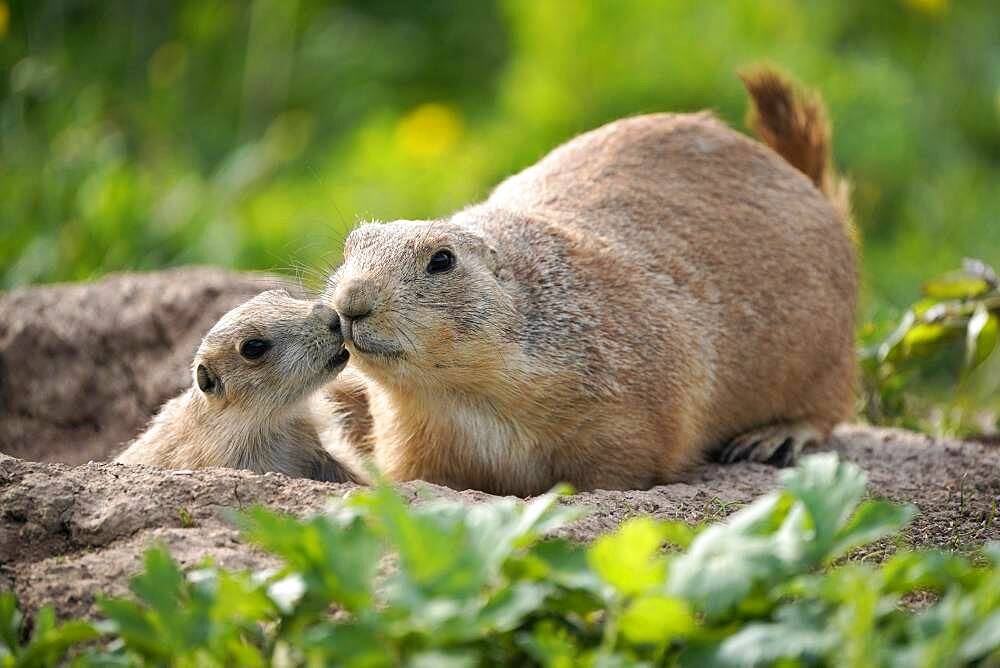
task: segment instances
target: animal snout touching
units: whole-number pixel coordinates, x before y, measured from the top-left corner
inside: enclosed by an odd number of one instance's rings
[[[344,319],[350,321],[361,320],[372,313],[374,306],[374,292],[369,284],[362,281],[350,280],[344,282],[339,288],[334,296],[333,305],[339,315]]]
[[[324,303],[318,303],[313,306],[312,313],[314,317],[318,318],[321,322],[326,322],[330,330],[335,333],[339,333],[341,329],[341,324],[339,314]]]

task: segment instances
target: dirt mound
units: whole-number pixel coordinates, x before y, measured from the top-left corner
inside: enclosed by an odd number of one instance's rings
[[[110,457],[138,432],[155,410],[190,383],[190,364],[200,339],[223,313],[262,290],[282,285],[276,277],[263,274],[237,274],[209,268],[190,268],[156,273],[115,275],[95,283],[21,289],[0,295],[0,452],[27,459],[78,464]]]
[[[190,567],[208,556],[227,568],[258,568],[274,564],[268,556],[242,543],[227,517],[232,510],[258,504],[301,515],[320,509],[328,496],[344,494],[354,487],[231,470],[165,471],[100,462],[71,466],[91,459],[109,459],[140,429],[159,404],[189,383],[188,365],[199,338],[224,311],[254,293],[276,285],[276,278],[193,268],[154,274],[116,276],[95,284],[26,289],[0,296],[0,451],[20,458],[0,456],[0,589],[14,588],[27,610],[52,602],[61,615],[93,615],[95,593],[123,594],[128,575],[139,569],[143,550],[156,542],[166,545],[182,564]],[[986,540],[1000,540],[1000,450],[994,446],[933,440],[903,431],[844,426],[828,446],[869,471],[872,495],[915,504],[922,512],[905,538],[914,545],[970,550]],[[778,470],[764,465],[743,463],[730,466],[707,464],[692,472],[687,482],[642,491],[581,493],[565,500],[589,509],[589,515],[562,533],[586,541],[638,513],[693,522],[719,519],[777,485]],[[460,492],[412,482],[399,487],[413,502],[441,496],[473,503],[492,498],[480,492]],[[871,556],[877,559],[896,544],[879,545]]]

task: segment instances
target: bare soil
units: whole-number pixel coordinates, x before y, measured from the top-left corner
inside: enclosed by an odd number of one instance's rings
[[[233,510],[257,504],[300,515],[320,510],[328,497],[343,495],[355,486],[291,479],[275,474],[259,475],[235,470],[166,471],[108,463],[161,404],[190,382],[189,362],[202,334],[229,308],[259,291],[281,284],[272,276],[228,273],[211,269],[186,269],[142,275],[122,274],[93,284],[31,288],[0,295],[0,454],[0,513],[0,589],[13,588],[28,611],[50,602],[61,615],[96,615],[95,594],[124,594],[129,575],[140,569],[143,550],[156,543],[164,544],[185,567],[209,558],[229,568],[259,568],[275,564],[270,557],[243,543],[229,518]],[[844,425],[826,446],[869,471],[871,495],[916,505],[921,514],[901,540],[883,542],[853,558],[880,560],[900,545],[973,551],[986,540],[1000,540],[1000,449],[996,445],[936,440],[904,431]],[[725,466],[709,463],[694,469],[686,481],[642,491],[598,491],[578,494],[565,501],[586,508],[590,514],[561,533],[584,542],[639,513],[695,523],[720,519],[777,485],[780,470],[751,462]],[[399,486],[414,503],[441,496],[473,503],[492,498],[478,491],[459,492],[419,482]]]

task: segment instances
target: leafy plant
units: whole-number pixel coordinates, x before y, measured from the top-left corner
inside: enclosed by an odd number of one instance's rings
[[[561,666],[950,665],[1000,661],[1000,545],[984,547],[985,566],[942,552],[901,552],[877,568],[843,559],[856,548],[901,530],[915,510],[864,497],[865,476],[857,467],[827,454],[810,457],[783,475],[783,488],[741,509],[724,522],[700,530],[638,516],[587,547],[548,535],[579,515],[559,500],[562,489],[526,503],[505,499],[474,506],[439,502],[412,509],[387,485],[333,503],[328,513],[304,521],[257,509],[241,518],[248,539],[283,559],[284,567],[267,572],[234,574],[207,564],[185,574],[161,548],[147,552],[144,572],[131,580],[132,597],[100,601],[106,621],[55,625],[51,609],[40,610],[29,638],[11,594],[0,596],[0,666],[44,666],[72,659],[73,665],[271,665],[416,666],[527,665]],[[915,612],[903,604],[907,594],[936,591],[938,602]]]
[[[919,427],[906,421],[921,412],[913,406],[914,387],[921,382],[925,388],[944,387],[947,393],[954,395],[957,388],[959,397],[991,396],[1000,386],[999,355],[995,354],[1000,332],[1000,282],[993,268],[978,260],[966,259],[961,270],[949,272],[926,283],[922,288],[923,298],[906,311],[893,331],[884,340],[862,351],[865,388],[865,413],[869,420],[878,423],[897,423]],[[953,430],[962,431],[976,428],[958,423]]]

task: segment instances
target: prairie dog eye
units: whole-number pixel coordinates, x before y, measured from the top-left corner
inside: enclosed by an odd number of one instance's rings
[[[272,342],[262,339],[249,339],[241,343],[239,350],[241,356],[249,360],[256,360],[263,356],[272,346]]]
[[[449,249],[442,249],[434,253],[429,262],[426,269],[428,274],[434,274],[447,272],[454,266],[455,258],[454,254]]]

